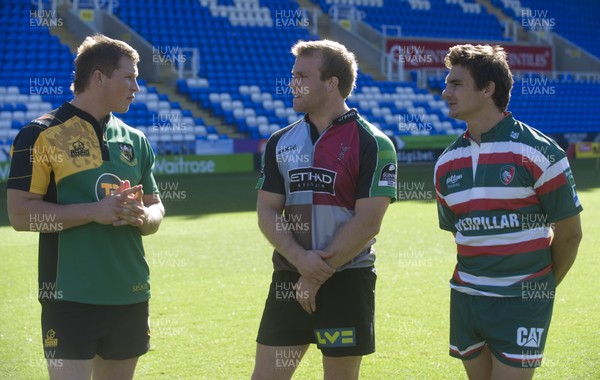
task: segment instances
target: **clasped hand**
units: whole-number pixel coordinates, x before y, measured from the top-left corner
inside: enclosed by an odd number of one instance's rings
[[[146,211],[143,202],[143,189],[142,185],[138,185],[131,187],[129,180],[122,181],[116,190],[101,200],[98,204],[96,217],[98,222],[102,224],[111,224],[114,226],[122,226],[126,225],[139,226],[145,222],[146,218]]]
[[[328,252],[315,250],[308,250],[298,262],[297,267],[301,275],[297,283],[296,289],[296,300],[306,312],[310,314],[316,311],[316,296],[322,284],[330,278],[334,274],[336,270],[325,261],[334,254]]]

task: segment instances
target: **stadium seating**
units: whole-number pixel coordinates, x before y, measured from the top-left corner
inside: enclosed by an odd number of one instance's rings
[[[508,15],[512,17],[527,30],[546,30],[557,33],[565,38],[570,40],[597,57],[600,57],[600,41],[597,36],[598,21],[600,17],[600,7],[597,0],[581,0],[559,1],[535,0],[491,0],[492,4],[501,9]]]
[[[194,118],[190,110],[182,110],[178,103],[169,102],[167,95],[158,93],[154,87],[147,87],[144,80],[139,80],[140,92],[136,94],[136,99],[127,113],[117,115],[126,123],[143,131],[148,137],[152,145],[158,152],[178,154],[193,153],[196,139],[219,139],[224,137],[219,135],[214,127],[207,127],[201,118]],[[44,77],[35,77],[32,81],[26,92],[16,86],[0,86],[0,145],[10,145],[16,135],[22,126],[46,112],[50,111],[72,98],[67,81],[54,81],[54,78]]]
[[[236,125],[239,131],[253,138],[266,138],[274,131],[298,119],[299,115],[291,107],[292,96],[288,87],[293,58],[288,50],[299,39],[314,39],[305,28],[291,27],[289,22],[302,21],[302,15],[296,3],[291,1],[254,1],[240,2],[249,9],[237,11],[233,5],[224,6],[205,0],[199,2],[195,0],[185,1],[168,8],[157,4],[148,4],[142,11],[140,0],[126,0],[115,13],[125,22],[133,27],[155,46],[170,46],[197,47],[200,51],[200,77],[178,81],[178,89],[230,124]],[[391,134],[454,133],[460,124],[447,118],[447,110],[440,98],[424,90],[417,91],[413,83],[376,82],[361,72],[355,96],[348,103],[359,108],[360,112],[381,129]],[[399,119],[402,112],[420,112],[429,113],[425,117],[428,121],[418,128],[399,128]],[[177,23],[186,28],[173,28],[174,22],[168,18],[170,14],[177,18]],[[222,35],[220,43],[214,44],[209,41]],[[162,26],[149,28],[143,25],[158,25]]]
[[[509,108],[517,118],[546,133],[583,132],[591,132],[600,130],[600,83],[575,82],[569,79],[561,80],[552,80],[540,74],[530,73],[522,76],[516,77]]]
[[[299,117],[291,108],[291,95],[284,81],[288,79],[293,60],[289,52],[290,46],[297,40],[311,38],[305,28],[278,27],[274,15],[281,10],[287,17],[298,10],[297,4],[290,2],[263,2],[255,1],[239,2],[243,5],[238,9],[231,5],[219,5],[214,1],[190,0],[167,6],[159,4],[148,4],[139,0],[129,0],[121,2],[116,14],[125,22],[132,26],[154,46],[198,47],[200,51],[200,79],[179,80],[178,89],[225,121],[238,127],[239,131],[255,138],[267,136],[274,130]],[[177,25],[185,25],[185,28],[173,28],[173,20],[169,16],[177,17]],[[266,108],[262,106],[262,99],[267,100]],[[161,25],[146,29],[145,25]],[[219,43],[213,42],[220,38]]]
[[[3,58],[0,73],[0,146],[10,146],[19,129],[31,120],[71,99],[70,85],[72,80],[74,54],[54,36],[49,33],[48,21],[40,21],[27,1],[14,1],[2,2],[0,18],[11,20],[1,24],[0,51]],[[163,153],[184,153],[193,152],[196,139],[219,139],[225,137],[218,134],[214,127],[206,126],[202,118],[194,118],[190,110],[182,110],[178,103],[170,102],[166,95],[158,93],[155,88],[147,86],[145,80],[139,79],[140,90],[128,113],[119,116],[124,122],[145,132],[156,150]]]
[[[504,29],[496,17],[490,14],[480,5],[473,0],[415,0],[403,1],[387,0],[350,2],[345,0],[313,0],[324,12],[332,14],[336,5],[354,4],[360,11],[363,21],[369,24],[382,33],[384,25],[397,25],[401,27],[401,35],[407,37],[420,37],[466,39],[501,41],[508,40],[503,35]]]
[[[317,39],[304,26],[305,16],[293,0],[246,0],[242,1],[182,0],[167,4],[137,0],[121,0],[114,13],[156,47],[194,47],[200,50],[200,77],[179,80],[176,87],[179,91],[250,138],[263,138],[300,117],[291,107],[292,97],[288,86],[293,59],[288,49],[298,40]],[[73,56],[45,27],[32,27],[29,11],[33,5],[23,0],[2,2],[0,17],[7,22],[1,25],[0,48],[3,59],[0,77],[0,147],[9,144],[20,127],[29,120],[69,99]],[[454,134],[464,130],[464,123],[449,119],[447,106],[439,95],[444,86],[443,75],[427,78],[428,89],[417,88],[414,82],[378,82],[361,71],[354,94],[347,102],[388,135]],[[369,23],[378,29],[387,24],[400,24],[405,36],[456,38],[503,41],[502,28],[497,19],[472,0],[412,0],[406,1],[378,0],[317,0],[326,13],[336,4],[356,4]],[[559,80],[533,84],[516,77],[510,108],[518,118],[545,132],[586,131],[597,130],[600,83],[578,83],[567,76]],[[140,91],[128,113],[119,116],[127,123],[144,131],[159,154],[192,152],[196,141],[229,139],[198,118],[140,79]],[[522,4],[535,8],[537,0],[494,0],[494,4],[508,13]],[[550,14],[561,12],[550,3],[540,9],[549,9]],[[561,24],[578,24],[577,19],[568,20],[561,17]],[[575,0],[590,5],[589,0]]]

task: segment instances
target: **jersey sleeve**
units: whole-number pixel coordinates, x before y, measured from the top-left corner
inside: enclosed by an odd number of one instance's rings
[[[434,168],[434,174],[433,181],[435,192],[436,201],[439,227],[440,229],[452,232],[457,232],[455,225],[456,223],[456,216],[447,204],[443,192],[443,187],[440,182],[445,177],[439,175],[438,172],[440,168],[439,163],[441,158],[445,155],[445,151],[438,159]]]
[[[534,184],[534,188],[544,211],[548,217],[548,222],[555,222],[575,215],[581,212],[583,209],[579,200],[573,175],[567,158],[562,151],[557,150],[557,159],[552,165],[548,166]]]
[[[42,134],[44,127],[35,123],[30,123],[22,129],[16,136],[10,151],[11,158],[10,171],[7,183],[7,188],[21,190],[42,195],[46,194],[50,183],[52,171],[52,161],[62,159],[62,157],[54,157],[58,154],[48,145],[48,143]]]
[[[144,194],[155,194],[160,193],[155,179],[153,175],[152,169],[154,168],[155,159],[155,155],[151,146],[146,137],[142,137],[142,146],[144,150],[144,161],[142,164],[142,174],[140,183],[143,187]]]
[[[386,136],[380,135],[373,135],[364,146],[361,153],[359,175],[357,182],[357,199],[382,196],[391,198],[391,202],[396,201],[397,191],[397,157],[395,149],[391,141]]]
[[[275,134],[269,138],[262,156],[261,172],[255,189],[262,190],[285,195],[285,183],[278,166],[276,158],[276,147],[278,139]]]
[[[437,193],[436,195],[436,199],[438,216],[438,220],[440,229],[452,232],[457,232],[455,225],[456,221],[456,216],[445,203]]]

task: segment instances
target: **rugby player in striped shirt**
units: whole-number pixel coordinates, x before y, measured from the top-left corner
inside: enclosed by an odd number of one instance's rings
[[[499,46],[458,45],[449,49],[445,62],[449,70],[442,96],[448,103],[450,117],[467,122],[467,130],[454,141],[437,160],[434,175],[440,228],[454,233],[457,246],[457,264],[451,280],[450,325],[450,355],[462,360],[469,379],[532,379],[536,367],[540,367],[551,318],[556,286],[562,281],[575,260],[582,233],[579,214],[582,210],[569,164],[564,151],[550,138],[533,128],[515,119],[507,109],[513,82],[505,51]]]

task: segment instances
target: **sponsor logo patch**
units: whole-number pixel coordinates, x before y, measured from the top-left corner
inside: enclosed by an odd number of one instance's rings
[[[72,158],[79,157],[90,157],[90,153],[89,149],[86,149],[84,143],[78,140],[71,144],[73,149],[70,150],[70,154]]]
[[[290,193],[294,192],[311,191],[319,193],[325,193],[335,195],[335,184],[336,172],[327,169],[308,167],[289,170],[288,174],[290,182]]]
[[[300,151],[300,150],[295,143],[294,145],[290,145],[281,147],[278,148],[276,154],[279,155],[285,153],[296,152]]]
[[[525,347],[531,347],[536,348],[540,346],[542,339],[542,335],[545,329],[541,328],[537,328],[531,327],[533,328],[518,327],[516,337],[516,342],[518,346]]]
[[[119,177],[111,173],[102,173],[98,178],[95,185],[96,195],[98,201],[109,195],[113,192],[118,189],[121,181]]]
[[[577,193],[574,178],[572,174],[572,172],[570,168],[569,168],[564,171],[564,173],[567,179],[573,198],[574,203],[577,207],[580,203]]]
[[[384,166],[381,171],[379,178],[379,186],[396,187],[396,164],[391,163]]]
[[[44,340],[44,347],[46,348],[50,348],[57,347],[58,345],[58,338],[57,340],[55,330],[51,329],[47,331],[46,336]]]
[[[355,333],[355,328],[333,328],[329,329],[322,329],[314,330],[315,335],[318,347],[351,347],[356,346]]]
[[[454,188],[460,186],[460,182],[459,181],[463,178],[463,174],[454,174],[446,178],[446,185],[448,188],[449,189]]]

